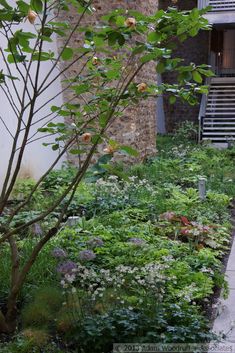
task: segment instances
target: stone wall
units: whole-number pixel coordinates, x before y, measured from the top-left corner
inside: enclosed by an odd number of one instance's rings
[[[114,122],[108,132],[109,136],[122,144],[130,145],[137,149],[140,153],[138,158],[141,160],[150,155],[155,154],[156,146],[156,99],[141,102],[138,106],[126,110],[124,116]],[[146,14],[152,14],[157,10],[158,4],[158,0],[146,0],[142,1],[128,0],[94,0],[93,5],[96,9],[96,13],[88,18],[87,20],[90,25],[99,23],[101,16],[116,8],[134,9]],[[150,65],[138,76],[138,81],[143,82],[149,82],[157,80],[156,79],[155,65]],[[76,12],[72,9],[68,16],[68,20],[72,23],[76,21]],[[69,75],[74,76],[79,68],[74,68],[70,70]],[[73,37],[74,47],[76,47],[76,42],[78,42],[79,38]],[[65,98],[69,98],[70,92],[65,92]]]
[[[196,37],[190,38],[178,47],[174,55],[184,59],[186,65],[193,61],[197,65],[199,64],[208,63],[209,47],[209,31],[201,31]],[[199,99],[199,103],[195,106],[191,106],[180,101],[177,101],[174,105],[170,105],[166,96],[164,99],[164,110],[165,114],[167,131],[172,131],[176,126],[180,122],[187,120],[197,122],[199,112],[200,104],[200,96]],[[189,10],[197,6],[197,0],[178,0],[177,5],[180,10]],[[176,77],[172,73],[168,73],[163,75],[163,82],[174,83],[176,82]],[[173,2],[169,0],[159,0],[159,8],[165,9]]]

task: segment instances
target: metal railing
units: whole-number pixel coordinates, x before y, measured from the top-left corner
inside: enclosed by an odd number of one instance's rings
[[[208,6],[210,6],[213,8],[209,11],[212,12],[229,11],[234,10],[235,12],[235,0],[198,0],[198,8],[201,9],[202,9]]]
[[[206,110],[208,98],[208,96],[207,94],[203,94],[202,96],[199,113],[198,119],[199,121],[199,127],[198,140],[199,144],[202,139],[203,130],[204,120],[206,114]],[[208,87],[208,89],[210,88],[211,80],[211,78],[207,78],[205,83]]]

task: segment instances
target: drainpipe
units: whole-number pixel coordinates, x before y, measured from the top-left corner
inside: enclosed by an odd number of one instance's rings
[[[159,96],[157,99],[157,110],[156,114],[157,124],[156,122],[157,129],[157,133],[164,134],[166,134],[166,125],[164,107],[163,96]],[[162,84],[162,78],[160,74],[158,74],[157,77],[157,82],[159,86]]]

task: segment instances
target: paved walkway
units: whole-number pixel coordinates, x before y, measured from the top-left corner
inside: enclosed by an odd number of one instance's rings
[[[224,300],[225,299],[220,299],[220,304],[218,308],[219,314],[214,323],[213,330],[215,333],[219,334],[223,333],[227,335],[223,342],[227,344],[232,344],[233,352],[235,352],[235,238],[234,238],[231,250],[226,269],[226,277],[228,281],[229,289],[229,294],[228,299]],[[235,233],[235,219],[233,219],[233,233]]]

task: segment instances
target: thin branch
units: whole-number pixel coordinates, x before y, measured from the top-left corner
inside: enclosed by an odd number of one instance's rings
[[[0,51],[3,58],[4,64],[6,65],[8,72],[10,76],[13,76],[9,65],[7,60],[5,56],[5,54],[1,47],[0,46]],[[14,80],[11,80],[12,86],[13,84],[14,91],[19,101],[19,103],[21,103],[21,99],[19,95],[18,90],[14,82]]]
[[[78,57],[77,57],[67,66],[62,70],[59,71],[58,75],[55,76],[43,89],[39,90],[39,94],[41,94],[49,87],[64,73],[71,67],[80,60],[86,55],[89,53],[87,52],[84,53]],[[89,57],[88,59],[85,63],[80,71],[81,72],[76,75],[77,78],[79,76],[86,66],[87,62],[91,59]],[[57,68],[57,65],[54,67]]]
[[[66,87],[62,88],[63,89],[48,100],[41,105],[40,107],[35,110],[34,114],[36,114],[42,109],[59,96],[63,94],[66,91],[72,86],[74,82],[69,83]],[[76,79],[83,71],[89,59],[88,59],[84,65],[83,65],[81,69],[77,74],[75,78]],[[64,70],[57,76],[55,80],[56,80],[63,74],[65,70]],[[43,93],[44,90],[40,92],[39,95],[42,93]],[[37,124],[38,121],[37,121],[32,124]],[[81,59],[84,55],[80,57]],[[76,97],[75,95],[74,99]]]
[[[37,91],[39,79],[39,75],[41,63],[40,57],[41,55],[43,43],[43,39],[41,38],[39,46],[39,58],[36,70],[35,81],[34,88],[35,86],[34,94],[32,99],[30,103],[30,110],[28,116],[28,120],[26,126],[20,151],[17,159],[15,168],[12,176],[10,180],[10,177],[11,169],[10,167],[10,173],[7,174],[8,177],[4,186],[4,195],[1,201],[2,201],[0,207],[0,214],[4,208],[4,204],[5,202],[8,198],[12,191],[17,177],[20,169],[23,156],[27,141],[31,126],[31,124],[34,114],[34,110],[38,91]],[[43,18],[42,31],[43,31],[46,21],[47,15],[47,9],[46,4],[47,0],[44,0],[44,14]],[[16,147],[15,140],[13,144],[14,146],[14,150],[13,157],[11,163],[11,167],[12,167]],[[20,130],[21,125],[18,130],[18,127],[17,130],[18,135]],[[22,107],[22,111],[24,111],[25,107]],[[8,187],[8,183],[9,181],[9,185]]]
[[[56,59],[54,64],[44,79],[39,88],[39,90],[40,92],[42,88],[51,74],[53,72],[60,60],[63,52],[70,42],[74,34],[77,30],[88,9],[92,2],[91,0],[86,6],[84,9],[77,22],[70,34],[66,40],[59,54]]]
[[[51,133],[46,135],[44,135],[40,137],[38,137],[34,139],[29,139],[26,144],[27,145],[28,145],[39,140],[46,139],[44,138],[50,137],[54,135],[55,135],[59,134],[56,132],[55,133]]]
[[[13,135],[4,121],[1,115],[0,118],[0,119],[2,122],[7,131],[14,141],[14,136]]]
[[[16,116],[18,116],[19,113],[20,115],[20,111],[14,100],[9,88],[9,87],[5,82],[6,92],[2,85],[1,86],[1,87],[9,102]]]
[[[9,225],[14,217],[23,207],[29,203],[33,195],[38,188],[44,180],[53,169],[59,161],[67,151],[68,149],[73,143],[75,139],[75,137],[72,137],[67,143],[64,148],[59,154],[57,157],[48,169],[41,177],[37,182],[26,199],[19,205],[11,215],[9,220],[8,221],[8,225]],[[6,237],[5,239],[1,238],[0,240],[0,244],[8,238]]]
[[[44,219],[56,209],[70,192],[78,180],[80,181],[88,167],[91,159],[98,144],[99,139],[93,144],[93,145],[85,161],[73,180],[64,192],[59,197],[54,203],[53,205],[32,220],[10,231],[3,236],[0,240],[0,244],[10,237],[10,236],[28,228],[31,225]],[[116,108],[118,104],[121,99],[121,97],[128,87],[134,78],[145,64],[141,64],[135,71],[124,87],[120,94],[113,102],[107,118],[107,122],[105,127],[101,129],[100,134],[98,135],[102,136],[105,132],[109,126],[109,122],[112,118]]]
[[[31,98],[26,82],[25,77],[22,72],[22,71],[19,67],[15,57],[15,55],[12,48],[10,39],[7,32],[4,27],[4,29],[6,34],[6,36],[9,46],[10,51],[13,58],[15,67],[22,79],[24,83],[24,87],[23,92],[26,92],[28,96],[29,100],[31,100]],[[13,35],[12,31],[10,29],[11,34]],[[22,100],[19,101],[22,102]]]

